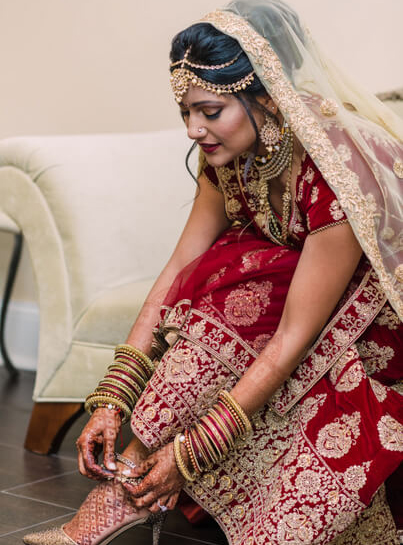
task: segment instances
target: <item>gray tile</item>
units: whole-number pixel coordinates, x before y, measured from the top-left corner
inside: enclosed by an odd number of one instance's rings
[[[4,493],[0,493],[0,537],[2,540],[7,539],[4,535],[17,530],[28,527],[41,522],[45,522],[64,515],[72,516],[72,510],[59,507],[11,495]],[[6,540],[1,543],[11,543]]]
[[[29,423],[32,404],[32,395],[35,373],[23,371],[15,380],[10,380],[9,376],[4,368],[0,368],[0,442],[4,444],[9,444],[17,446],[23,446],[26,431]]]
[[[36,524],[30,527],[26,527],[22,530],[14,531],[4,536],[0,536],[0,545],[21,545],[23,536],[28,533],[43,530],[50,527],[61,526],[71,518],[72,514],[68,514],[43,523]],[[181,531],[175,532],[175,528],[168,529],[168,523],[160,535],[160,545],[172,545],[173,542],[178,545],[217,545],[226,544],[226,541],[207,541],[201,537],[194,538],[180,534]],[[114,539],[113,545],[151,545],[152,539],[152,532],[150,526],[140,525],[137,527],[131,528]]]
[[[215,544],[225,545],[227,541],[224,534],[216,522],[210,517],[204,521],[196,525],[191,525],[179,509],[175,509],[174,511],[170,512],[168,517],[164,526],[164,530],[175,535],[176,534],[189,537],[189,538],[196,539]]]
[[[45,480],[40,480],[31,484],[20,486],[11,490],[15,495],[19,495],[36,500],[44,501],[72,509],[78,509],[88,493],[93,488],[95,483],[84,477],[75,470],[73,473],[52,477]]]
[[[25,451],[22,447],[18,447],[0,444],[0,490],[4,490],[13,487],[58,475],[76,470],[76,463],[72,460],[64,459],[53,456],[41,456]]]

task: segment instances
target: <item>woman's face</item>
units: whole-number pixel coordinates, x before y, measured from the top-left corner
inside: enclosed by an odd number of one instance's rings
[[[232,95],[224,95],[220,96],[195,86],[191,84],[180,105],[181,113],[187,128],[189,138],[196,141],[203,150],[208,163],[214,167],[220,167],[234,159],[242,153],[254,150],[256,135],[254,128],[242,103]],[[263,122],[263,115],[257,111],[254,116],[259,129]]]

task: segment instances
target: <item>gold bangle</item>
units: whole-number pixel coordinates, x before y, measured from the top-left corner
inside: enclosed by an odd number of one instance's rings
[[[237,413],[239,417],[240,417],[245,428],[245,433],[248,434],[252,432],[252,426],[250,421],[246,414],[238,403],[229,392],[225,390],[221,390],[219,395],[219,399],[226,400],[234,409]]]
[[[211,418],[212,418],[217,422],[221,422],[221,431],[225,436],[232,448],[235,444],[235,439],[237,436],[237,429],[232,425],[222,413],[219,408],[215,405],[210,409],[209,413]]]
[[[212,442],[212,439],[208,437],[207,433],[206,432],[202,426],[198,422],[197,427],[198,431],[205,444],[209,458],[209,463],[212,465],[219,463],[220,459],[220,454],[215,446]]]
[[[120,352],[125,352],[136,357],[141,359],[146,365],[149,369],[152,374],[154,371],[154,366],[150,358],[146,354],[134,347],[128,344],[118,344],[115,349],[115,356]]]
[[[192,482],[196,480],[196,475],[192,475],[187,468],[182,458],[181,451],[181,440],[182,434],[176,434],[174,441],[174,453],[177,466],[179,471],[186,481]]]
[[[133,376],[133,372],[135,372],[136,376],[140,376],[141,378],[144,382],[148,382],[148,377],[146,377],[144,373],[144,369],[142,367],[138,368],[135,368],[132,363],[132,365],[127,364],[122,361],[120,359],[118,360],[114,360],[114,361],[110,366],[109,364],[108,370],[112,369],[124,371],[131,376]]]
[[[124,400],[116,395],[112,394],[108,392],[100,392],[91,394],[86,398],[85,407],[87,406],[87,412],[91,413],[91,405],[98,402],[105,403],[111,403],[116,405],[120,407],[126,413],[131,413],[132,409]]]
[[[116,406],[121,409],[123,414],[122,423],[126,423],[130,419],[131,415],[131,410],[126,404],[115,398],[111,396],[106,395],[102,395],[90,394],[86,399],[84,406],[84,408],[88,414],[92,415],[94,411],[93,406],[99,403],[111,404]]]
[[[222,450],[220,453],[222,459],[228,452],[228,448],[225,444],[224,440],[223,440],[215,426],[208,419],[212,417],[211,416],[208,411],[207,415],[202,416],[200,420],[200,421],[204,422],[206,426],[209,430],[214,436]]]
[[[185,439],[184,443],[187,450],[191,464],[194,470],[194,473],[196,473],[200,475],[202,473],[201,469],[197,463],[195,454],[191,443],[191,439],[190,434],[188,429],[186,429],[184,433],[185,437]]]
[[[193,436],[196,442],[203,460],[204,466],[205,464],[206,469],[210,469],[212,465],[208,452],[204,446],[201,441],[201,439],[199,436],[198,425],[196,424],[194,428],[194,432]]]
[[[209,411],[208,415],[214,422],[216,426],[222,434],[225,438],[225,440],[220,436],[223,441],[227,443],[226,448],[228,450],[234,446],[234,440],[235,434],[230,433],[221,414],[212,407]]]
[[[135,392],[137,396],[137,398],[139,398],[143,390],[136,380],[133,376],[127,376],[126,374],[122,375],[123,374],[116,372],[119,370],[115,370],[112,365],[108,367],[108,373],[111,374],[119,380],[125,381]],[[107,380],[105,375],[103,380]]]
[[[124,384],[119,380],[113,377],[105,377],[104,379],[100,381],[98,388],[108,390],[108,384],[115,386],[125,393],[126,396],[131,402],[134,406],[135,398],[135,394],[128,386]]]
[[[151,376],[147,368],[142,364],[136,360],[132,358],[126,357],[120,355],[114,360],[114,364],[119,366],[124,365],[130,369],[131,374],[135,373],[137,376],[141,377],[141,380],[146,384]]]
[[[123,374],[124,369],[115,365],[110,365],[107,370],[107,374],[112,374],[120,380],[125,381],[131,383],[129,384],[135,383],[141,393],[145,388],[147,383],[142,379],[140,378],[138,374],[134,374],[132,370],[130,374],[128,370]],[[107,378],[105,374],[104,380]]]

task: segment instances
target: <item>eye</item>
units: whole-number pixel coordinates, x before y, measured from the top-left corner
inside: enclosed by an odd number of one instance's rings
[[[180,109],[180,114],[183,120],[185,120],[185,118],[189,116],[189,112],[188,110],[184,110]]]
[[[203,112],[206,118],[209,119],[217,119],[220,115],[222,111],[222,108],[220,108],[213,113],[208,113],[205,111]]]

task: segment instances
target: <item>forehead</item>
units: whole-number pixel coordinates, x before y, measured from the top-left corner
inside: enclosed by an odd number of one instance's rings
[[[232,95],[224,94],[219,96],[213,92],[205,90],[200,87],[190,84],[188,89],[182,99],[181,105],[186,108],[190,107],[192,104],[200,102],[210,102],[220,104],[224,104],[235,97],[230,96]]]

